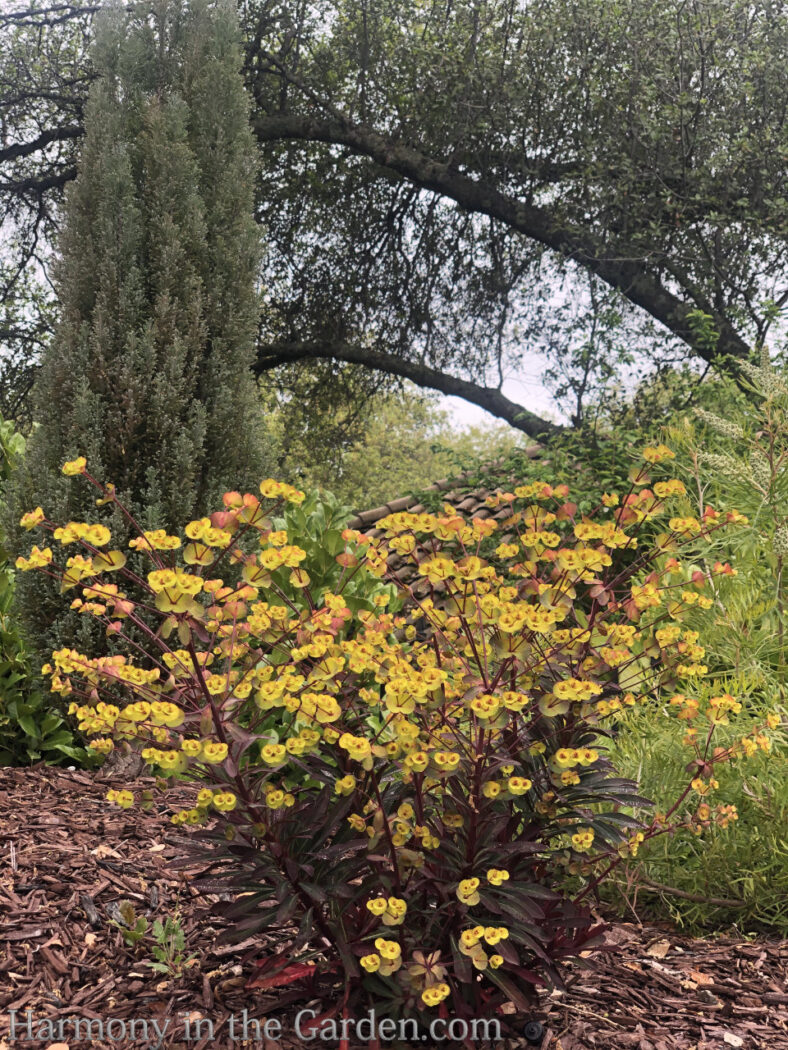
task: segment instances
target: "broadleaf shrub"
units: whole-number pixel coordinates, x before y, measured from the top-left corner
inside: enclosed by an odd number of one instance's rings
[[[43,692],[40,680],[33,672],[31,660],[14,615],[15,574],[0,534],[0,766],[25,765],[41,760],[49,764],[84,763],[88,757],[85,748],[79,745],[61,710]],[[9,421],[0,419],[0,494],[24,454],[26,442]]]
[[[394,1016],[488,1017],[509,1000],[525,1011],[539,982],[560,982],[560,963],[593,943],[599,932],[588,901],[603,878],[647,839],[672,831],[675,809],[693,795],[702,807],[718,766],[741,758],[741,740],[715,749],[715,730],[735,717],[738,703],[730,696],[712,697],[698,710],[682,693],[666,708],[671,718],[692,712],[705,731],[689,737],[686,782],[678,785],[676,806],[641,823],[631,813],[641,802],[634,782],[618,777],[604,746],[618,712],[701,675],[703,648],[680,625],[684,611],[703,600],[701,577],[687,577],[676,555],[742,516],[708,510],[702,519],[670,517],[656,547],[639,550],[638,535],[684,488],[678,480],[650,483],[649,466],[673,454],[650,448],[624,499],[605,497],[594,520],[579,514],[565,487],[536,482],[490,498],[490,508],[510,508],[509,518],[464,520],[450,507],[442,514],[392,514],[376,539],[345,529],[333,590],[313,596],[309,554],[276,522],[284,507],[302,505],[305,495],[283,483],[263,481],[260,495],[227,493],[222,511],[184,526],[185,537],[141,531],[131,555],[109,549],[111,535],[103,524],[49,522],[38,507],[21,524],[53,530],[53,541],[82,548],[62,565],[50,547],[36,548],[19,565],[55,574],[80,611],[99,619],[120,644],[130,628],[147,643],[124,654],[94,658],[68,649],[56,651],[48,671],[100,753],[130,742],[162,779],[194,779],[194,806],[172,814],[175,825],[195,825],[194,849],[213,859],[211,879],[239,893],[225,909],[238,939],[262,932],[280,948],[260,967],[262,984],[326,1002],[328,1015],[355,1016],[369,1009]],[[403,613],[392,613],[387,587],[354,614],[344,596],[358,575],[397,586],[407,602]],[[101,503],[116,503],[115,489],[92,478],[82,457],[62,469],[99,489]],[[395,555],[429,586],[425,598],[387,565]],[[499,531],[495,565],[478,555],[484,540]],[[136,804],[133,789],[112,789],[110,798],[123,807]],[[144,600],[130,600],[111,574],[144,590]],[[761,725],[752,729],[755,748],[769,744]],[[726,823],[734,814],[722,804],[712,815]]]

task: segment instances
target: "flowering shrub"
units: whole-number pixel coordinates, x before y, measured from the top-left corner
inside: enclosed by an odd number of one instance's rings
[[[693,698],[705,707],[704,698],[729,693],[743,706],[740,716],[714,734],[717,747],[742,734],[742,726],[769,720],[776,728],[769,733],[771,749],[753,757],[744,770],[733,767],[719,770],[719,788],[703,800],[714,811],[717,796],[737,806],[738,821],[728,829],[710,828],[700,838],[692,834],[654,840],[635,860],[619,867],[614,880],[642,916],[657,913],[700,928],[722,928],[734,923],[741,930],[769,929],[788,937],[788,843],[783,829],[788,825],[788,747],[786,711],[786,643],[788,507],[785,466],[788,455],[788,385],[784,371],[775,370],[764,347],[759,365],[743,362],[740,385],[716,380],[704,398],[715,412],[700,410],[674,419],[667,432],[677,455],[677,473],[687,485],[687,495],[679,499],[674,514],[701,514],[706,500],[717,506],[735,506],[750,518],[747,526],[721,530],[697,547],[690,568],[711,577],[703,591],[713,602],[706,610],[693,606],[683,622],[703,638],[709,675],[693,690]],[[642,771],[641,791],[663,809],[685,764],[684,726],[692,723],[671,722],[651,708],[630,709],[616,739],[613,761],[621,771]],[[716,563],[732,566],[725,572],[712,571]],[[743,746],[758,747],[753,736]]]
[[[670,516],[654,550],[638,549],[638,532],[684,490],[680,481],[649,482],[648,465],[634,472],[628,495],[604,494],[595,518],[579,516],[565,488],[536,482],[490,498],[490,507],[512,510],[504,521],[401,512],[383,520],[381,539],[344,530],[332,590],[312,590],[309,556],[277,522],[284,506],[298,507],[305,494],[269,479],[260,486],[261,495],[227,493],[222,511],[185,525],[184,538],[150,530],[132,540],[133,555],[110,549],[110,531],[99,523],[50,524],[39,507],[22,524],[50,529],[59,544],[81,547],[61,565],[49,547],[37,548],[18,566],[53,573],[81,611],[104,621],[120,652],[97,660],[71,650],[57,651],[49,668],[53,690],[72,699],[72,710],[100,753],[129,741],[162,780],[194,779],[194,806],[172,814],[175,824],[196,825],[195,846],[216,859],[213,878],[240,894],[226,909],[239,939],[265,930],[282,948],[262,965],[255,987],[290,986],[288,1002],[301,994],[326,1001],[327,1013],[414,1016],[450,1010],[458,1018],[489,1015],[508,1000],[526,1010],[536,983],[560,980],[559,965],[598,936],[586,902],[602,877],[646,839],[670,831],[675,807],[640,825],[631,815],[637,785],[614,775],[604,744],[619,713],[665,687],[676,692],[666,710],[690,724],[687,783],[677,786],[677,805],[695,792],[698,822],[732,820],[732,810],[704,802],[718,765],[740,756],[744,743],[714,749],[714,728],[735,718],[739,704],[727,694],[698,704],[690,684],[705,673],[698,635],[681,627],[684,611],[705,602],[702,575],[684,573],[679,553],[742,516],[705,509],[703,519]],[[429,588],[425,598],[391,572],[387,560],[396,553]],[[82,458],[63,468],[100,489],[99,503],[116,502],[115,490],[91,478]],[[373,598],[353,613],[344,597],[362,577]],[[404,613],[392,613],[390,582],[407,598]],[[121,807],[136,803],[133,789],[109,792]],[[477,553],[493,533],[501,538],[491,559]],[[645,451],[648,464],[673,455],[661,447]],[[745,746],[767,746],[760,726]],[[569,894],[567,875],[580,887]]]

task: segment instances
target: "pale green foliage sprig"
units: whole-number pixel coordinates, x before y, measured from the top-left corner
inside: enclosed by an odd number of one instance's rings
[[[753,482],[760,487],[765,494],[767,493],[772,479],[771,471],[769,462],[767,458],[760,449],[753,449],[750,454],[749,465]]]
[[[777,556],[783,558],[788,556],[788,528],[784,525],[777,527],[772,543],[772,549]]]
[[[726,471],[724,472],[739,471],[741,468],[741,464],[736,458],[730,455],[717,453],[704,452],[700,454],[701,463],[716,471]]]
[[[744,433],[743,428],[738,424],[730,420],[721,417],[705,409],[699,407],[694,410],[697,417],[722,436],[734,438],[744,438]]]
[[[749,362],[741,362],[741,369],[761,395],[769,400],[782,397],[788,397],[788,387],[782,377],[769,365],[763,361],[759,367]]]

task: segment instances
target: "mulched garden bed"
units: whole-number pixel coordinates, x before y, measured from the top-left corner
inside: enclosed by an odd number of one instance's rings
[[[104,775],[40,768],[0,772],[0,1049],[85,1046],[67,1038],[73,1030],[66,1022],[64,1039],[28,1040],[23,1026],[10,1041],[10,1011],[22,1027],[30,1010],[35,1029],[42,1019],[101,1018],[170,1020],[170,1033],[162,1044],[169,1050],[205,1050],[209,1047],[262,1047],[266,1050],[328,1045],[318,1040],[305,1044],[291,1036],[255,1043],[229,1040],[229,1017],[260,1017],[271,1008],[273,993],[246,988],[264,948],[258,940],[230,947],[217,944],[221,923],[208,913],[215,898],[201,898],[192,884],[194,875],[173,868],[183,833],[168,822],[171,799],[148,812],[116,810],[103,800],[111,779]],[[567,992],[544,995],[535,1017],[545,1025],[540,1050],[729,1050],[788,1050],[788,942],[723,938],[694,940],[668,928],[616,922],[606,936],[612,949],[570,969]],[[137,956],[110,921],[122,901],[131,901],[138,915],[164,919],[178,908],[186,935],[186,954],[198,957],[179,980],[170,980],[146,967],[147,952]],[[186,1042],[177,1038],[182,1017],[211,1019],[215,1034]],[[146,1045],[116,1038],[90,1043],[101,1050]],[[534,1044],[509,1040],[506,1047],[526,1048]]]

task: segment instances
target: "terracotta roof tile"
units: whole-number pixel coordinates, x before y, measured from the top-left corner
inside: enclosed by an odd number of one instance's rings
[[[471,476],[467,473],[457,478],[446,478],[432,484],[426,491],[442,493],[443,502],[451,504],[460,512],[468,516],[489,517],[491,510],[484,505],[492,490],[486,486],[470,493],[466,488],[460,488],[462,480]],[[396,498],[379,507],[359,512],[348,524],[349,528],[365,531],[374,535],[380,531],[373,527],[376,522],[391,514],[406,511],[412,513],[423,513],[425,508],[416,495]],[[503,472],[504,464],[500,461],[489,464],[488,470],[493,476],[497,467],[502,470],[501,488],[514,484],[514,479]],[[539,458],[543,451],[543,445],[533,445],[524,450],[524,456],[533,459]],[[508,507],[496,514],[496,518],[505,517],[510,513]]]
[[[479,497],[475,494],[467,497],[456,505],[456,509],[459,511],[471,511],[476,509],[479,505]]]
[[[451,506],[465,517],[485,519],[492,515],[496,521],[502,521],[511,516],[513,510],[507,505],[496,511],[486,505],[486,500],[496,490],[487,486],[471,492],[461,486],[462,480],[471,476],[467,474],[458,478],[444,479],[431,485],[427,491],[440,493],[442,502]],[[383,530],[375,527],[376,523],[391,514],[405,511],[416,514],[423,513],[426,508],[416,495],[397,498],[379,507],[359,512],[348,524],[349,528],[359,530],[373,537],[381,536]],[[388,561],[389,569],[396,574],[402,582],[410,584],[416,598],[423,598],[429,593],[430,585],[426,579],[416,576],[413,562],[395,554]],[[517,480],[502,468],[500,489],[504,491],[514,486]],[[538,458],[543,451],[543,446],[535,445],[525,449],[525,455],[532,459]],[[445,590],[445,585],[435,584],[432,588],[437,595]],[[494,478],[498,464],[494,463],[487,469]],[[510,535],[504,538],[508,541],[512,539]]]

